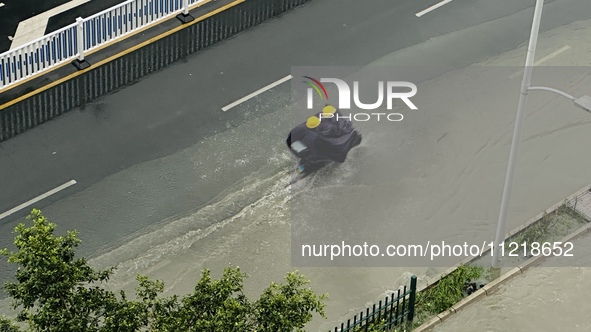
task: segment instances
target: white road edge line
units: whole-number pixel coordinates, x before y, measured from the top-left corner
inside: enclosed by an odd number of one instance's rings
[[[453,0],[444,0],[420,12],[415,14],[418,17],[420,17],[428,13],[429,12],[434,10],[446,4],[451,2]]]
[[[247,100],[252,98],[259,94],[268,90],[291,79],[293,75],[289,75],[285,77],[260,89],[234,102],[226,106],[222,107],[222,111],[226,112],[227,111],[232,108]]]
[[[571,47],[567,45],[560,49],[535,62],[534,62],[533,66],[537,66],[553,58],[570,49]],[[519,70],[521,71],[515,73],[508,77],[511,79],[513,79],[523,74],[523,70]]]
[[[75,180],[70,180],[70,181],[45,193],[34,198],[8,211],[1,214],[0,215],[0,219],[2,219],[22,209],[39,201],[48,197],[77,183]]]

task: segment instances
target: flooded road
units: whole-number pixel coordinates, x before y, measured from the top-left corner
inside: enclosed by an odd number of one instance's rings
[[[302,182],[295,188],[286,187],[294,165],[284,143],[285,135],[297,119],[304,120],[307,115],[300,103],[288,104],[262,118],[213,136],[173,155],[143,163],[122,171],[81,192],[44,209],[45,213],[66,229],[82,218],[95,220],[94,228],[101,237],[80,236],[97,246],[143,215],[130,215],[124,206],[136,203],[148,217],[179,195],[190,204],[191,197],[223,187],[227,189],[205,203],[195,205],[189,214],[169,219],[148,227],[94,253],[91,262],[98,267],[119,266],[109,287],[131,291],[135,286],[134,276],[138,273],[166,281],[166,295],[190,292],[202,268],[209,268],[216,277],[227,264],[239,265],[250,276],[246,285],[247,294],[256,295],[272,281],[278,281],[289,271],[293,270],[291,249],[294,220],[299,227],[296,232],[307,232],[332,240],[363,235],[369,242],[392,243],[408,240],[418,243],[444,240],[453,242],[493,240],[518,96],[520,77],[510,79],[522,62],[525,51],[521,49],[468,68],[443,74],[419,83],[418,111],[406,112],[403,122],[363,122],[355,125],[363,134],[363,143],[353,151],[346,163]],[[512,229],[590,182],[588,149],[591,118],[566,100],[542,94],[531,96],[523,139],[508,227]],[[342,317],[406,283],[412,274],[431,276],[446,267],[401,267],[397,263],[381,261],[373,265],[360,261],[340,267],[300,267],[316,291],[330,294],[327,310],[328,320],[315,319],[307,328],[327,332]],[[588,64],[589,21],[555,29],[541,36],[538,49],[540,56],[553,53],[567,42],[580,41],[568,51],[546,64]],[[558,86],[572,94],[582,94],[591,84],[588,71],[576,68],[551,69],[534,74],[535,83]],[[406,50],[375,61],[371,66],[393,66],[400,63],[413,50]],[[75,209],[95,197],[109,197],[102,209]],[[119,227],[106,227],[101,220],[122,221]],[[315,227],[335,231],[329,234],[313,232]],[[413,52],[424,52],[425,45]]]
[[[588,306],[591,283],[591,237],[587,235],[574,240],[573,258],[555,257],[545,260],[538,266],[530,268],[520,275],[500,286],[496,292],[479,300],[451,317],[435,328],[432,332],[465,332],[480,331],[484,332],[511,331],[519,332],[538,331],[591,331],[591,325],[588,312]]]

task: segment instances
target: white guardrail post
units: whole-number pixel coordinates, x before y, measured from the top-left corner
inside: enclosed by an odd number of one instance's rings
[[[77,59],[71,63],[79,70],[85,69],[89,67],[90,63],[87,62],[84,57],[84,29],[83,25],[84,21],[81,17],[76,18],[77,28]]]
[[[193,21],[195,18],[189,14],[189,0],[183,0],[182,4],[183,6],[183,11],[182,13],[177,15],[176,17],[184,24]]]
[[[70,61],[79,71],[92,66],[85,58],[85,52],[91,53],[97,48],[119,39],[126,35],[135,33],[138,29],[155,24],[175,15],[183,24],[196,20],[189,12],[190,4],[197,4],[205,0],[182,0],[179,5],[179,0],[126,0],[118,5],[86,18],[78,17],[75,22],[68,26],[32,41],[15,49],[0,54],[0,61],[5,61],[0,68],[2,72],[0,76],[0,90],[17,83],[26,78],[37,75],[58,65]],[[62,47],[71,46],[73,51],[66,56],[60,53]],[[36,67],[26,57],[33,57],[36,53],[38,65]],[[71,30],[76,36],[68,37]],[[23,66],[27,66],[29,70],[22,70]]]

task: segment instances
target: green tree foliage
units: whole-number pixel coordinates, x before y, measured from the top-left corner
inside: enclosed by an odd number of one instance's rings
[[[0,317],[0,332],[19,332],[19,330],[12,322],[5,318],[1,316]]]
[[[169,332],[176,331],[265,332],[302,331],[305,324],[312,320],[314,312],[325,318],[324,310],[326,294],[318,295],[311,289],[304,287],[310,282],[296,271],[288,274],[283,284],[272,283],[255,302],[250,300],[243,294],[243,283],[246,276],[237,268],[227,267],[219,280],[212,280],[209,270],[204,270],[192,293],[182,296],[161,297],[164,287],[163,282],[143,276],[137,276],[138,285],[134,299],[129,299],[125,292],[114,293],[103,288],[115,269],[96,270],[90,266],[84,258],[76,258],[75,248],[81,243],[75,232],[69,232],[64,236],[54,235],[56,225],[48,221],[39,210],[33,210],[28,218],[33,223],[29,228],[20,223],[15,229],[16,235],[15,239],[16,251],[0,250],[0,255],[8,257],[8,261],[17,265],[16,282],[5,282],[4,288],[13,300],[13,309],[17,310],[17,321],[27,323],[30,331],[65,332],[83,331],[88,332],[121,332],[142,331]],[[0,317],[0,332],[15,332],[19,329],[8,320]]]

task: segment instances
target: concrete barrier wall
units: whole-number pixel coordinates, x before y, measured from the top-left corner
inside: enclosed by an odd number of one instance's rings
[[[310,1],[311,0],[245,0],[194,24],[189,25],[177,32],[149,44],[131,53],[106,63],[57,85],[0,110],[0,142],[62,115],[70,110],[116,90],[189,55],[202,50],[272,18],[276,17]]]

